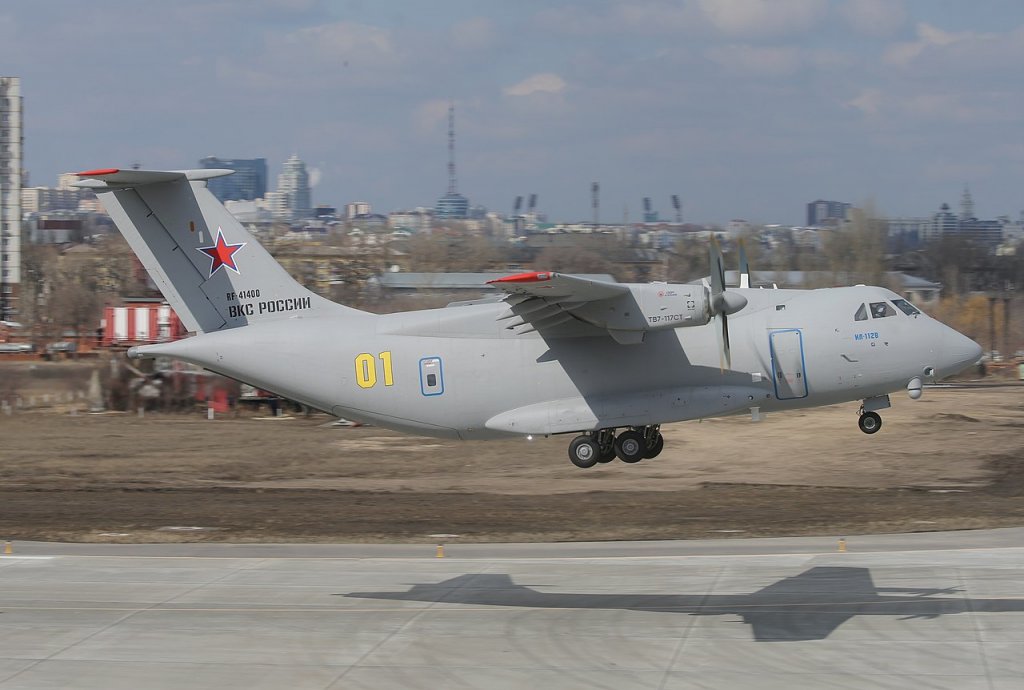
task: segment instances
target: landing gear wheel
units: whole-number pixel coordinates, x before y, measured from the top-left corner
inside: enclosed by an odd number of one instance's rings
[[[646,444],[643,434],[637,431],[631,430],[619,434],[615,441],[615,451],[620,460],[630,464],[638,462],[645,458]]]
[[[652,459],[658,456],[662,451],[664,447],[664,439],[662,433],[657,433],[653,440],[648,445],[645,451],[644,457],[647,459]]]
[[[569,457],[572,463],[578,467],[584,469],[592,467],[597,463],[600,456],[600,448],[596,441],[588,435],[582,435],[577,437],[570,443],[568,451]]]
[[[876,413],[872,411],[868,411],[861,414],[861,415],[858,421],[858,425],[861,431],[867,434],[873,434],[879,431],[882,425],[881,417]]]

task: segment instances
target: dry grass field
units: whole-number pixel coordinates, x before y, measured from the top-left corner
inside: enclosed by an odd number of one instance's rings
[[[879,433],[868,437],[856,429],[856,403],[770,416],[757,423],[741,417],[664,426],[667,447],[659,458],[630,466],[617,461],[584,471],[571,466],[564,452],[570,437],[490,442],[460,442],[404,436],[373,427],[334,427],[325,415],[282,419],[220,418],[210,422],[200,415],[70,415],[60,408],[0,415],[0,538],[127,542],[192,541],[431,541],[436,533],[457,534],[465,541],[646,539],[952,529],[1024,524],[1024,385],[928,389],[920,402],[896,394]]]

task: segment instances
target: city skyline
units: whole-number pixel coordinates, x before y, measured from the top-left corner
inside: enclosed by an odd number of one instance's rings
[[[1006,0],[991,0],[983,13],[966,5],[908,0],[625,0],[621,2],[448,2],[425,9],[411,2],[378,3],[305,0],[206,1],[152,4],[105,0],[84,4],[55,0],[0,9],[0,58],[8,75],[21,77],[25,108],[25,164],[33,185],[47,185],[62,172],[99,166],[191,167],[203,156],[264,157],[276,171],[293,152],[309,163],[316,201],[338,206],[358,198],[387,210],[433,205],[447,187],[447,109],[452,102],[458,110],[459,191],[473,203],[507,214],[516,196],[538,193],[540,210],[561,221],[592,219],[590,184],[601,182],[601,221],[640,220],[646,196],[663,218],[672,217],[671,194],[680,195],[685,221],[723,224],[732,218],[799,225],[809,199],[871,201],[887,217],[932,214],[944,201],[955,205],[965,184],[971,187],[979,217],[1017,216],[1024,205],[1020,189],[1024,160],[1017,129],[1024,96],[1011,86],[1024,59],[1024,5]]]

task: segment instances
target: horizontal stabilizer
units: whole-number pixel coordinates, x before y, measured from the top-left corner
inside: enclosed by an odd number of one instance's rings
[[[206,180],[231,174],[234,170],[224,169],[196,169],[172,171],[138,170],[131,169],[125,170],[114,168],[106,168],[79,172],[78,176],[84,179],[72,185],[78,187],[98,189],[108,188],[135,187],[178,180]]]

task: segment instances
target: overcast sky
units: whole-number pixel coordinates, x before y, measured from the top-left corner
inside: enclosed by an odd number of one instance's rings
[[[273,183],[285,158],[295,152],[319,173],[313,202],[335,204],[364,199],[381,212],[431,203],[447,190],[447,105],[456,103],[459,188],[474,203],[508,213],[516,195],[539,194],[539,208],[559,220],[590,219],[590,182],[601,183],[601,220],[638,219],[643,196],[650,196],[663,217],[672,217],[671,194],[681,195],[686,220],[802,223],[805,203],[818,198],[873,203],[887,215],[929,215],[945,200],[957,208],[964,183],[970,185],[981,218],[1024,210],[1024,9],[1022,0],[303,0],[32,0],[0,5],[0,74],[22,77],[25,117],[25,161],[33,185],[53,185],[60,172],[108,166],[195,167],[202,156],[267,157]]]

